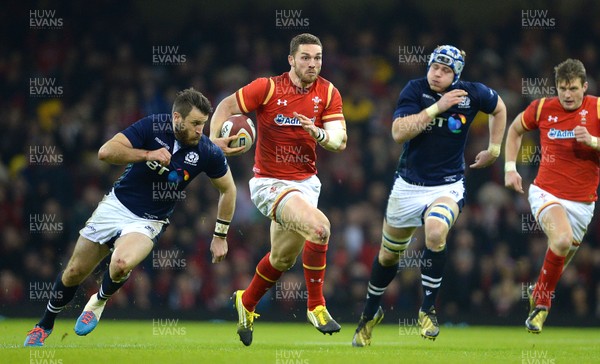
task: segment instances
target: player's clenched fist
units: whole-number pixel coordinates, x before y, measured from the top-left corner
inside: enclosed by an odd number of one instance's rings
[[[583,143],[586,145],[594,147],[593,146],[592,141],[592,137],[589,133],[586,127],[579,125],[573,129],[575,138],[577,142]]]
[[[171,154],[165,147],[159,149],[151,151],[148,151],[146,155],[146,160],[149,161],[156,161],[162,165],[163,166],[168,166],[170,163],[171,158]]]

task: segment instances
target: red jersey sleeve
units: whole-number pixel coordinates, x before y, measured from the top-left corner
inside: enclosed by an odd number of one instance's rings
[[[342,99],[338,89],[333,86],[333,84],[329,83],[327,94],[327,100],[324,111],[321,117],[323,123],[336,120],[345,120],[342,112]]]
[[[264,105],[271,97],[274,91],[273,81],[268,78],[258,78],[249,84],[239,89],[236,93],[236,100],[241,111],[245,114],[255,110],[261,105]]]
[[[533,130],[539,128],[539,116],[543,105],[545,101],[545,97],[541,99],[537,99],[530,103],[523,113],[521,119],[521,124],[525,130]]]

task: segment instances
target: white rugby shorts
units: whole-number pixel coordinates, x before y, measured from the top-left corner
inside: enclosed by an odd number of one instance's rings
[[[267,217],[275,221],[280,222],[282,209],[285,204],[293,194],[298,193],[302,195],[312,206],[317,207],[319,197],[321,188],[321,183],[318,176],[314,175],[304,180],[295,181],[293,180],[285,180],[273,178],[260,178],[254,177],[250,179],[249,183],[251,199],[260,212]]]
[[[117,238],[132,232],[140,233],[150,238],[155,244],[163,231],[170,222],[167,220],[152,220],[143,218],[136,215],[126,208],[116,197],[112,189],[100,202],[90,218],[87,220],[86,224],[79,232],[81,236],[93,242],[112,245]]]
[[[418,227],[423,225],[423,215],[429,206],[437,199],[443,197],[448,197],[455,201],[462,208],[465,192],[464,181],[462,180],[448,184],[436,186],[425,186],[410,184],[398,176],[395,181],[389,197],[386,212],[386,220],[388,225],[395,228]]]
[[[531,184],[529,188],[529,193],[528,200],[530,204],[532,213],[539,225],[542,216],[554,205],[559,205],[563,207],[566,212],[568,218],[573,232],[573,237],[576,242],[581,242],[587,230],[587,227],[592,220],[595,206],[594,202],[587,203],[568,200],[559,198],[535,185]]]

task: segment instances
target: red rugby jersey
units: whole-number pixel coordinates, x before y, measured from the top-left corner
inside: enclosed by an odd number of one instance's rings
[[[534,184],[560,198],[582,202],[591,202],[597,200],[597,188],[599,181],[599,153],[590,147],[576,141],[573,130],[578,125],[585,126],[590,134],[594,136],[600,136],[600,126],[598,118],[600,114],[600,100],[594,96],[584,96],[582,104],[578,109],[571,111],[565,111],[559,101],[558,97],[544,98],[533,101],[526,109],[522,115],[521,124],[526,130],[539,129],[540,133],[542,156],[538,172]]]
[[[313,119],[316,126],[323,127],[324,123],[336,120],[344,121],[342,110],[342,99],[339,92],[331,83],[320,76],[307,90],[294,86],[287,72],[278,76],[267,78],[259,78],[236,91],[236,97],[239,108],[245,114],[256,110],[257,120],[257,135],[255,161],[253,171],[256,177],[269,177],[287,180],[303,180],[317,173],[316,164],[316,140],[306,131],[302,128],[298,119],[293,116],[294,111]]]

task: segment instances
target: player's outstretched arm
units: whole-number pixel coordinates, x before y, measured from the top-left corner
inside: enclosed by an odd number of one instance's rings
[[[213,113],[210,123],[210,140],[224,152],[226,156],[233,156],[243,154],[244,146],[233,148],[229,147],[230,142],[237,139],[238,135],[225,138],[221,138],[220,135],[223,124],[230,116],[237,114],[241,114],[242,112],[238,106],[235,94],[231,94],[220,102]]]
[[[212,255],[212,263],[218,263],[224,259],[228,250],[226,236],[229,223],[232,220],[235,208],[236,196],[236,187],[230,170],[228,170],[226,174],[219,178],[211,179],[211,183],[216,187],[220,194],[217,210],[217,221],[215,229],[215,233],[211,242],[210,250]]]
[[[522,179],[516,169],[516,158],[521,145],[523,135],[526,131],[522,126],[521,121],[523,113],[521,112],[515,118],[508,130],[505,147],[505,187],[516,191],[520,193],[524,193],[522,185]]]
[[[170,163],[171,155],[169,151],[164,148],[152,151],[134,148],[128,138],[122,133],[118,133],[108,141],[99,149],[98,154],[99,160],[112,164],[119,165],[148,161],[158,161],[161,165],[166,166]]]
[[[489,127],[490,139],[487,150],[482,151],[476,156],[475,161],[470,167],[473,168],[484,168],[489,166],[494,163],[499,156],[501,151],[501,147],[506,126],[506,122],[507,116],[506,107],[499,95],[496,107],[489,118]]]

